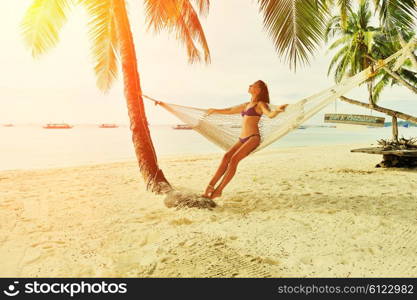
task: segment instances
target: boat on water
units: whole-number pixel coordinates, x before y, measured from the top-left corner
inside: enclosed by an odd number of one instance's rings
[[[186,124],[178,124],[174,126],[171,127],[174,129],[192,129],[192,127]]]
[[[301,125],[296,128],[300,129],[305,129],[308,127]]]
[[[114,123],[110,124],[102,124],[98,126],[101,128],[116,128],[120,127],[116,124],[112,124]]]
[[[12,127],[15,125],[11,124],[4,124],[3,127]]]
[[[73,127],[73,126],[70,125],[65,123],[49,123],[44,126],[43,127],[43,128],[48,129],[69,129]]]

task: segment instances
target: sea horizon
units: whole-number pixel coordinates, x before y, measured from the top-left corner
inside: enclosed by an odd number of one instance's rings
[[[6,127],[0,126],[0,134],[3,138],[0,144],[2,151],[0,170],[51,168],[132,160],[136,159],[133,146],[131,142],[131,131],[127,125],[107,129],[99,128],[97,124],[87,124],[83,123],[66,130],[46,130],[39,124],[22,126]],[[367,143],[371,146],[376,146],[379,139],[392,139],[392,127],[378,127],[370,128],[359,125],[331,124],[321,124],[316,126],[305,126],[304,129],[297,128],[268,147],[273,148],[301,147],[342,144]],[[210,142],[193,130],[174,130],[171,124],[155,124],[149,126],[156,153],[159,157],[174,155],[187,155],[224,153],[224,151]],[[417,135],[417,127],[399,127],[399,136],[409,138]]]

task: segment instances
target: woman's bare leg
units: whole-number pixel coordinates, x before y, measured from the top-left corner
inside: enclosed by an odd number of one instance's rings
[[[220,196],[222,192],[225,187],[230,181],[236,173],[238,163],[251,152],[260,144],[260,136],[253,136],[246,141],[234,154],[231,158],[224,176],[222,180],[216,189],[212,193],[210,198],[213,199]]]
[[[217,170],[210,181],[205,191],[205,193],[201,196],[205,197],[209,197],[210,195],[214,190],[214,186],[223,175],[227,169],[227,167],[234,153],[239,149],[242,144],[240,141],[237,141],[224,155]]]

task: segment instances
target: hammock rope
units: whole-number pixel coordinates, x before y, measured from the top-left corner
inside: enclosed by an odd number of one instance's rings
[[[366,81],[376,75],[380,69],[387,66],[396,60],[404,62],[406,56],[409,58],[410,52],[416,47],[416,41],[414,38],[400,50],[384,60],[380,60],[374,65],[351,77],[346,78],[339,83],[331,87],[306,98],[300,100],[287,106],[286,110],[274,118],[269,118],[266,116],[262,116],[259,122],[259,130],[261,137],[261,143],[250,155],[266,147],[287,134],[312,117],[324,108],[330,103]],[[207,109],[181,105],[160,101],[144,95],[141,96],[155,102],[155,105],[160,105],[207,139],[221,148],[227,151],[236,142],[240,132],[241,118],[240,114],[215,114],[207,115]],[[268,104],[271,110],[276,109],[278,105]],[[398,64],[394,64],[394,68],[398,67]]]

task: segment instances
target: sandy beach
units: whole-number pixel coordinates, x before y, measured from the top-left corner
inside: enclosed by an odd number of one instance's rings
[[[266,149],[246,158],[240,163],[235,177],[216,201],[219,206],[212,210],[191,208],[177,209],[165,208],[163,195],[155,195],[146,191],[135,161],[50,169],[0,171],[0,277],[9,277],[417,277],[417,169],[381,169],[374,166],[383,159],[378,155],[351,153],[350,149],[371,146],[368,144],[341,145]],[[219,164],[221,154],[186,156],[167,156],[159,158],[160,166],[173,187],[190,192],[201,193]]]

